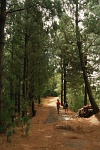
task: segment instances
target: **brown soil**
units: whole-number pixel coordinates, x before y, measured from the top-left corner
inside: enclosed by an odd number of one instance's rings
[[[92,117],[88,118],[81,118],[75,117],[76,114],[70,110],[69,110],[67,114],[65,114],[64,110],[61,106],[60,110],[60,114],[57,114],[56,106],[56,102],[57,98],[50,97],[43,99],[43,104],[39,105],[35,105],[36,112],[36,116],[31,119],[31,122],[29,134],[26,136],[22,136],[21,126],[17,128],[15,134],[12,135],[12,140],[9,144],[6,140],[6,135],[2,134],[0,136],[0,150],[100,150],[100,114],[94,115]]]

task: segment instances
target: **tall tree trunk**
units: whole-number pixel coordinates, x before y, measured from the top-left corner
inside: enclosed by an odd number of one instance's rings
[[[66,77],[67,77],[66,72],[66,64],[64,62],[64,103],[65,103],[67,99],[66,95],[67,91],[67,86],[66,88],[67,84]]]
[[[38,96],[38,104],[42,103],[41,102],[41,98],[39,94]]]
[[[14,50],[13,39],[12,41],[12,47],[11,54],[11,58],[10,71],[11,71],[10,74],[11,72],[10,77],[10,87],[9,88],[10,92],[9,90],[10,95],[10,99],[13,100],[14,98],[14,81],[11,74],[12,74],[12,69],[14,65],[13,66],[14,60]],[[11,39],[11,36],[10,37]]]
[[[61,105],[63,105],[63,88],[64,90],[63,85],[63,79],[64,81],[63,76],[63,59],[61,57]]]
[[[83,72],[83,76],[85,84],[87,89],[87,93],[89,97],[90,102],[94,111],[94,113],[100,112],[99,111],[99,109],[96,103],[92,94],[92,92],[90,84],[88,80],[87,71],[86,67],[85,66],[85,62],[84,57],[82,51],[82,44],[81,37],[79,29],[79,23],[78,25],[79,21],[79,17],[78,19],[79,13],[78,15],[79,11],[78,4],[78,0],[76,0],[76,33],[77,45],[79,53],[80,60],[81,66]]]
[[[11,77],[10,82],[9,91],[10,95],[9,95],[11,100],[13,100],[13,81]]]
[[[21,86],[19,81],[19,85],[18,94],[18,113],[20,117],[20,106],[21,94],[21,87],[20,89]]]
[[[27,94],[28,96],[27,91],[27,74],[28,64],[28,60],[27,56],[28,58],[27,53],[27,46],[28,40],[27,31],[26,29],[25,38],[25,45],[24,58],[24,64],[23,77],[23,95],[24,101],[27,101]],[[26,115],[27,112],[23,111],[22,113],[23,115],[22,116]]]
[[[87,88],[85,83],[84,92],[84,106],[88,105],[87,104]],[[87,56],[88,55],[84,56],[85,67],[87,64]],[[87,70],[86,69],[86,71],[87,71]]]
[[[34,101],[32,101],[32,116],[33,118],[36,114],[36,111],[34,105]]]
[[[0,0],[0,119],[1,117],[2,108],[3,94],[3,81],[2,83],[3,75],[3,58],[4,44],[4,31],[6,16],[6,0]],[[0,127],[2,125],[1,118],[0,120]]]

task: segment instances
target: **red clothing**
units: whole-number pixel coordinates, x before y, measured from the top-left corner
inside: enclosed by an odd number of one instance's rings
[[[60,102],[57,102],[57,106],[60,106]]]
[[[61,103],[58,101],[57,102],[57,109],[59,115],[59,111]]]

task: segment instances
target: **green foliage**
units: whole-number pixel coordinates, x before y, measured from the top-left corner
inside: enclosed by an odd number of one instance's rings
[[[24,124],[24,125],[28,123],[29,125],[29,117],[26,115],[22,117],[22,124]]]
[[[29,101],[24,99],[22,99],[21,102],[21,111],[27,112],[29,104]]]
[[[47,34],[47,29],[49,29],[49,26],[47,20],[52,20],[55,16],[59,14],[61,9],[60,5],[60,1],[56,1],[54,2],[50,0],[42,1],[30,0],[26,0],[25,3],[14,1],[12,0],[12,1],[8,3],[8,7],[10,10],[15,12],[10,13],[9,16],[6,21],[8,25],[7,24],[5,33],[7,38],[6,42],[4,54],[4,72],[5,76],[4,83],[5,94],[10,95],[11,99],[15,99],[15,101],[20,103],[20,99],[23,99],[23,91],[22,87],[25,82],[27,82],[27,89],[26,93],[27,95],[27,99],[43,95],[46,86],[48,82],[48,79],[52,76],[54,67],[51,63],[52,56],[52,52],[54,49],[52,46],[52,40],[49,33],[51,28]],[[24,61],[25,57],[27,61],[26,70],[27,73],[24,80],[24,69],[25,65]],[[27,104],[21,104],[21,109],[26,110]],[[21,8],[25,8],[25,10],[23,11],[16,11],[15,10],[19,9]],[[53,20],[54,27],[55,31],[57,27],[57,25]],[[52,30],[53,32],[53,27]],[[31,97],[30,95],[31,92]]]
[[[84,86],[80,87],[80,84],[75,85],[77,86],[75,89],[75,86],[69,87],[68,88],[67,94],[67,98],[69,106],[69,108],[76,112],[77,110],[78,112],[78,109],[82,108],[84,105],[84,91],[83,87]],[[88,100],[87,103],[89,103]]]
[[[60,74],[56,73],[48,80],[48,83],[46,87],[45,88],[44,94],[43,95],[44,97],[48,96],[52,96],[56,97],[56,96],[60,95],[60,88],[59,87],[60,83],[58,82],[60,82],[59,77],[60,79]]]
[[[74,111],[78,111],[78,109],[82,108],[84,105],[84,98],[82,93],[78,92],[77,93],[73,93],[70,97],[72,99],[69,99],[69,107]]]
[[[0,125],[0,133],[4,133],[6,131],[6,127],[7,127],[5,123],[3,122],[1,127]]]
[[[27,124],[26,128],[25,132],[26,130],[26,136],[27,136],[30,130],[30,124]]]
[[[22,116],[22,134],[23,136],[27,136],[29,132],[30,128],[30,120],[28,116],[24,116],[23,118]]]
[[[79,58],[77,51],[76,42],[75,27],[73,23],[72,18],[65,13],[62,15],[64,9],[62,0],[46,0],[42,1],[34,0],[26,0],[25,3],[19,2],[17,0],[13,0],[8,3],[7,8],[13,11],[22,8],[26,9],[23,11],[17,11],[10,13],[6,21],[7,24],[5,30],[6,37],[5,41],[4,60],[4,74],[5,76],[3,85],[4,89],[4,93],[10,97],[3,101],[3,109],[0,115],[3,124],[0,126],[0,130],[5,131],[8,126],[12,124],[12,117],[14,116],[15,106],[15,101],[18,109],[18,100],[20,104],[21,111],[27,111],[29,105],[28,101],[34,97],[38,97],[50,95],[53,96],[57,96],[60,92],[60,85],[61,81],[57,72],[62,73],[64,68],[62,68],[61,59],[64,63],[62,64],[65,65],[67,74],[66,78],[67,84],[67,95],[70,94],[69,88],[82,91],[81,85],[83,85],[83,80]],[[99,37],[100,33],[99,22],[100,11],[98,3],[98,0],[89,0],[83,2],[84,7],[81,2],[79,7],[81,11],[85,10],[84,13],[84,17],[82,21],[83,22],[84,30],[80,30],[83,44],[82,48],[84,55],[88,56],[87,65],[86,64],[88,75],[89,77],[94,71],[99,72],[98,66],[99,62],[99,45],[100,41]],[[72,97],[73,101],[72,107],[75,109],[79,108],[83,102],[83,94],[79,92],[78,95],[75,95]],[[69,3],[68,8],[72,7],[68,12],[72,10],[71,14],[75,11],[74,7],[75,1],[71,0],[72,1],[65,1]],[[27,98],[23,100],[23,85],[26,81],[26,91]],[[24,72],[25,63],[24,61],[25,57],[27,61],[25,79],[24,76]],[[99,98],[99,94],[96,92],[95,96],[98,101]],[[60,19],[59,24],[56,20],[55,17]]]
[[[1,116],[0,120],[2,121],[2,126],[0,127],[0,131],[3,132],[5,132],[7,128],[10,128],[8,127],[13,126],[13,119],[15,114],[15,110],[14,103],[11,99],[7,98],[5,98],[3,105],[3,111],[1,112]]]
[[[51,96],[55,97],[59,95],[60,94],[55,91],[51,89],[51,90],[48,89],[43,95],[43,97],[50,96]]]
[[[7,131],[6,135],[9,136],[11,136],[13,133],[11,129],[7,130]]]
[[[20,126],[22,123],[22,118],[18,117],[15,122],[16,124],[16,126]]]
[[[9,126],[6,131],[7,141],[7,142],[11,142],[11,137],[14,132],[13,133],[13,129],[12,126]]]

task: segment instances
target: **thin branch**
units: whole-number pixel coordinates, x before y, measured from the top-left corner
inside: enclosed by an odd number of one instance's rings
[[[11,10],[6,12],[6,16],[7,15],[10,13],[17,12],[18,11],[22,11],[26,9],[24,8],[20,8],[22,9]]]
[[[10,10],[6,12],[6,15],[10,13],[17,12],[17,11],[21,11],[32,8],[33,6],[34,5],[30,6],[26,8],[22,8],[14,10]]]

